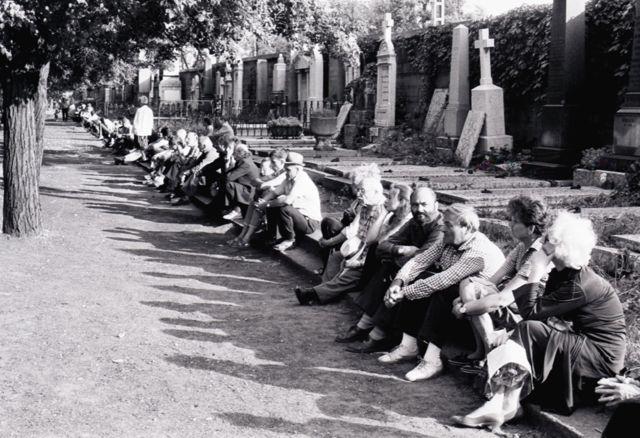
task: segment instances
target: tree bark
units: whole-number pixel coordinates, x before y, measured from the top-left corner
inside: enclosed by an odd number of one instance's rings
[[[3,166],[4,178],[3,233],[15,236],[27,236],[37,234],[42,230],[42,222],[38,180],[41,154],[38,149],[36,117],[36,108],[40,78],[40,71],[32,73],[24,73],[10,72],[4,77],[3,86],[4,156]]]
[[[38,182],[43,158],[44,146],[44,136],[46,113],[46,109],[48,105],[47,97],[47,85],[50,67],[50,63],[46,63],[41,67],[40,72],[35,109],[36,136],[37,146],[37,160]]]

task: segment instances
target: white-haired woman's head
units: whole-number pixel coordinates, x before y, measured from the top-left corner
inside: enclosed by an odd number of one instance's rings
[[[591,221],[569,212],[565,211],[560,211],[547,232],[547,237],[544,249],[547,254],[553,254],[552,260],[556,266],[560,268],[567,267],[575,269],[579,269],[589,264],[591,253],[597,242],[597,236],[593,228]]]
[[[198,145],[198,137],[197,133],[193,132],[188,132],[186,136],[186,140],[185,141],[188,147],[197,147]]]
[[[359,186],[358,196],[364,205],[380,205],[385,203],[386,199],[384,195],[384,190],[379,178],[369,177],[362,180]]]
[[[366,178],[374,178],[381,179],[381,173],[379,167],[374,163],[362,165],[358,167],[350,173],[350,178],[353,186],[357,187],[361,185],[362,181]]]
[[[179,140],[180,139],[182,141],[186,140],[187,132],[186,130],[181,128],[176,131],[176,134]]]

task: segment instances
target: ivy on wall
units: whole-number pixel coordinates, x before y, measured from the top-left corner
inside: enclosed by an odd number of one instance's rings
[[[470,84],[472,88],[479,84],[479,52],[473,47],[480,29],[489,27],[490,37],[495,40],[495,48],[491,50],[492,74],[494,83],[504,89],[507,124],[522,116],[521,112],[539,112],[544,103],[548,72],[548,52],[550,40],[551,5],[520,7],[498,17],[463,23],[469,28],[470,56]],[[593,142],[589,147],[610,143],[613,117],[621,103],[627,82],[630,64],[634,19],[634,6],[632,0],[592,0],[587,5],[586,15],[587,33],[586,47],[587,65],[587,110]],[[450,64],[451,41],[453,24],[436,27],[429,27],[414,35],[396,38],[394,44],[399,54],[398,63],[409,62],[415,71],[423,75],[423,99],[419,112],[425,115],[438,75],[449,70]],[[365,62],[375,61],[379,40],[370,36],[359,40]]]

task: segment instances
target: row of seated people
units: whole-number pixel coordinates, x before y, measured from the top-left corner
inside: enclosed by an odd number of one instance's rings
[[[485,394],[488,401],[471,413],[452,417],[461,426],[497,428],[520,415],[521,400],[540,404],[550,410],[570,415],[578,404],[595,401],[596,394],[602,394],[601,401],[606,402],[624,366],[626,339],[623,309],[615,289],[589,266],[590,256],[597,240],[589,220],[565,211],[550,212],[542,200],[524,196],[512,199],[507,206],[512,236],[518,243],[505,258],[499,247],[479,230],[479,218],[472,207],[460,204],[450,205],[441,213],[433,190],[419,186],[412,191],[404,186],[392,187],[385,199],[378,175],[370,171],[363,179],[354,178],[358,200],[341,221],[323,219],[321,246],[328,248],[322,282],[312,288],[294,288],[300,305],[328,304],[351,292],[363,313],[357,323],[336,338],[336,342],[349,344],[346,350],[357,353],[382,353],[378,359],[384,365],[416,360],[418,365],[404,376],[410,382],[433,379],[445,371],[442,348],[450,344],[467,353],[446,359],[450,365],[461,367],[463,372],[486,375]]]
[[[155,187],[166,194],[172,205],[181,205],[194,201],[200,206],[205,206],[213,221],[231,220],[243,217],[245,225],[240,235],[227,242],[231,246],[245,248],[260,230],[263,244],[282,251],[292,248],[298,236],[312,233],[318,228],[322,218],[319,192],[309,175],[304,170],[304,160],[301,154],[280,149],[273,150],[268,158],[262,160],[259,168],[254,162],[248,146],[233,135],[233,131],[228,122],[216,118],[212,124],[205,120],[206,134],[200,135],[180,129],[173,134],[166,126],[157,134],[152,134],[147,145],[138,143],[130,128],[130,124],[126,118],[122,118],[114,137],[107,145],[114,148],[116,155],[115,164],[127,164],[135,162],[146,162],[149,172],[145,177],[144,184]]]
[[[450,342],[470,352],[446,360],[468,373],[485,373],[487,402],[471,413],[452,417],[462,426],[496,428],[520,415],[521,400],[538,403],[549,409],[568,414],[581,402],[592,401],[596,393],[601,394],[601,401],[613,403],[624,398],[622,389],[633,385],[618,375],[623,369],[626,344],[625,323],[622,307],[614,288],[588,266],[597,238],[589,221],[562,210],[552,215],[543,201],[525,196],[512,199],[507,208],[512,236],[518,243],[505,258],[501,250],[479,230],[479,218],[472,207],[455,203],[441,213],[434,192],[428,187],[393,186],[385,196],[377,166],[361,166],[351,174],[356,199],[340,220],[322,218],[318,190],[305,170],[302,155],[275,149],[259,170],[252,162],[248,148],[230,135],[215,135],[229,130],[219,125],[210,137],[179,131],[173,136],[166,132],[161,133],[171,148],[147,146],[152,170],[146,182],[168,192],[178,203],[195,193],[188,182],[199,177],[204,183],[196,186],[216,195],[215,210],[229,218],[243,214],[245,223],[239,235],[227,244],[244,249],[262,226],[266,224],[265,240],[284,251],[294,246],[297,236],[321,229],[325,263],[320,284],[310,289],[294,288],[300,305],[325,304],[336,301],[351,291],[363,312],[357,323],[336,338],[336,342],[348,344],[347,350],[357,353],[384,353],[377,359],[386,365],[415,360],[419,364],[404,376],[411,382],[433,379],[445,371],[441,351]],[[199,156],[182,153],[180,147],[193,151],[197,144]]]

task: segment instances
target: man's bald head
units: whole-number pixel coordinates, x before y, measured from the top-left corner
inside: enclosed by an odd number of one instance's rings
[[[411,209],[414,220],[421,224],[425,224],[431,221],[436,215],[438,210],[438,206],[435,193],[430,187],[416,187],[411,196]]]

